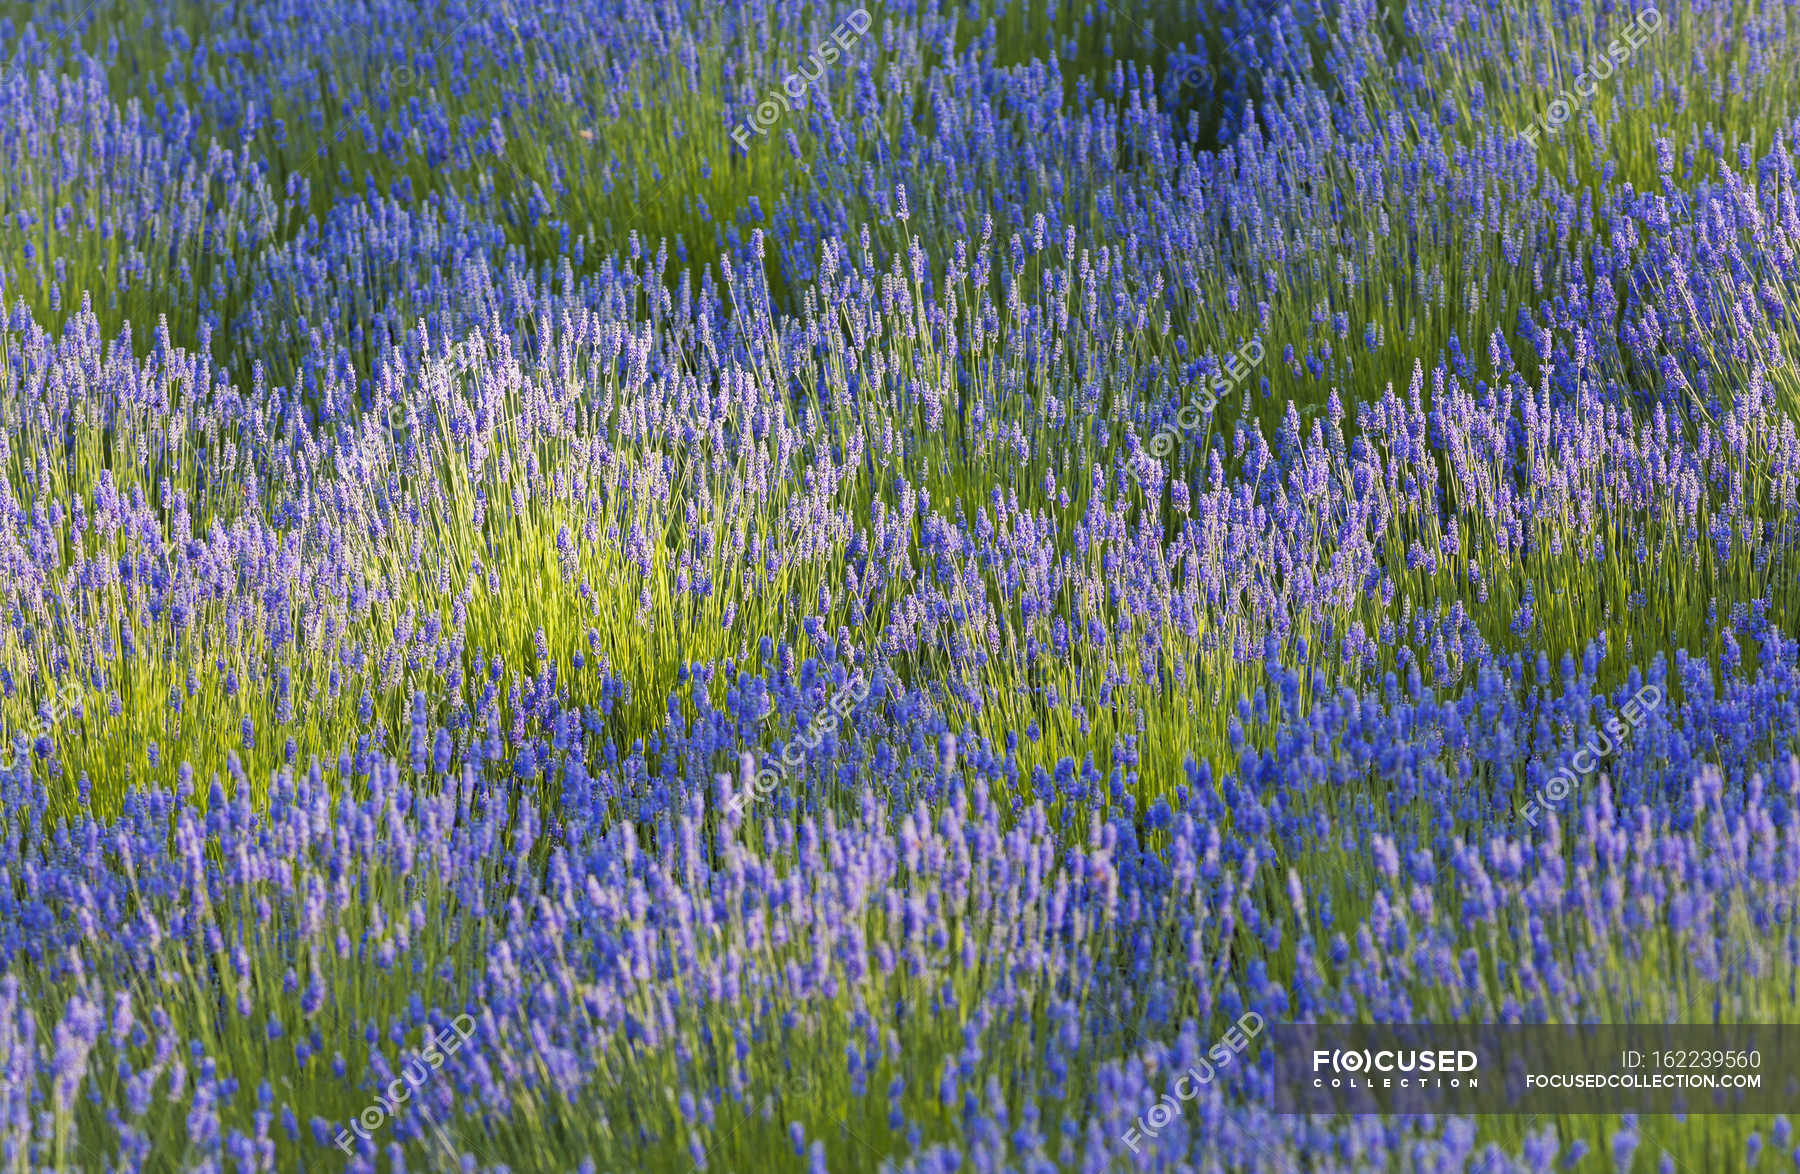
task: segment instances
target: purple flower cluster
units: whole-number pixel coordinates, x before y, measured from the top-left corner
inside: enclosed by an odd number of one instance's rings
[[[1800,762],[1750,781],[1734,814],[1716,773],[1700,776],[1677,811],[1617,806],[1608,782],[1569,830],[1538,840],[1453,837],[1438,851],[1376,838],[1366,913],[1340,917],[1326,903],[1268,900],[1297,881],[1273,875],[1274,842],[1181,809],[1152,820],[1153,842],[1130,819],[1093,817],[1084,836],[1065,838],[1041,803],[1003,820],[985,783],[951,785],[942,803],[905,810],[866,794],[852,814],[769,818],[748,838],[711,819],[698,797],[647,837],[629,823],[567,834],[534,866],[541,830],[528,806],[509,819],[509,793],[468,770],[443,786],[377,761],[356,800],[318,773],[277,778],[264,809],[215,789],[204,816],[190,794],[135,794],[120,820],[45,824],[45,788],[16,772],[5,779],[7,900],[0,915],[8,971],[30,965],[36,983],[74,991],[48,1018],[14,973],[0,987],[8,1143],[35,1163],[100,1122],[81,1089],[102,1078],[123,1082],[109,1125],[122,1168],[139,1169],[172,1144],[192,1162],[231,1162],[271,1145],[306,1153],[309,1106],[263,1084],[253,1130],[220,1117],[262,1067],[291,1068],[310,1095],[354,1102],[402,1079],[402,1052],[454,1024],[482,1046],[448,1052],[392,1123],[398,1142],[447,1137],[473,1162],[534,1130],[583,1130],[584,1105],[632,1106],[633,1138],[591,1143],[612,1155],[681,1151],[691,1123],[740,1112],[763,1078],[749,1057],[775,1046],[816,1082],[832,1078],[839,1043],[857,1088],[888,1089],[887,1132],[931,1137],[959,1115],[973,1129],[964,1158],[979,1168],[1095,1162],[1172,1077],[1204,1060],[1203,1026],[1219,1015],[1287,1020],[1362,1014],[1384,1022],[1451,1016],[1517,1022],[1678,1013],[1694,997],[1725,998],[1722,1014],[1755,1014],[1754,985],[1729,976],[1793,975],[1800,959],[1791,895],[1800,877]],[[1272,1170],[1312,1149],[1313,1124],[1268,1116],[1266,1070],[1249,1057],[1199,1090],[1142,1154],[1160,1169],[1199,1159]],[[1345,1135],[1339,1169],[1419,1151],[1469,1158],[1470,1134],[1454,1120],[1440,1132],[1416,1122]],[[1530,964],[1496,974],[1463,942],[1519,932],[1543,944]],[[1231,950],[1292,939],[1292,973],[1230,964]],[[230,1051],[170,1033],[206,1004]],[[1720,949],[1738,921],[1757,929],[1737,958]],[[1663,985],[1616,985],[1641,965],[1664,969]],[[369,1015],[375,994],[409,992],[389,1015]],[[938,1025],[955,990],[961,1031],[946,1038]],[[1047,1028],[1021,1037],[1009,1025],[1027,1011]],[[359,1136],[357,1169],[379,1152]]]
[[[1170,5],[1159,19],[989,4],[873,10],[800,4],[261,3],[208,10],[157,0],[125,17],[58,0],[0,22],[0,607],[0,1168],[101,1171],[807,1169],[1545,1170],[1649,1160],[1636,1119],[1596,1126],[1276,1115],[1263,1023],[1783,1020],[1800,974],[1800,416],[1796,30],[1789,4],[1508,16],[1469,2]],[[1520,139],[1588,47],[1654,12],[1658,33],[1536,147]],[[1709,1166],[1751,1165],[1766,1141],[1740,1138]]]

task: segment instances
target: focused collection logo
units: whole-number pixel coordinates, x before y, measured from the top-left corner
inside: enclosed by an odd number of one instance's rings
[[[1437,1088],[1473,1089],[1479,1087],[1479,1055],[1467,1049],[1315,1049],[1312,1054],[1313,1087],[1320,1089],[1404,1089]]]

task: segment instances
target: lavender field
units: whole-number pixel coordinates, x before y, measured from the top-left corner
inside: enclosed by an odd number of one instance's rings
[[[313,1171],[568,1174],[1749,1171],[1800,1169],[1800,1137],[1779,1113],[1295,1114],[1279,1104],[1273,1034],[1285,1024],[1800,1024],[1800,4],[1792,0],[862,0],[0,0],[0,1174]]]

